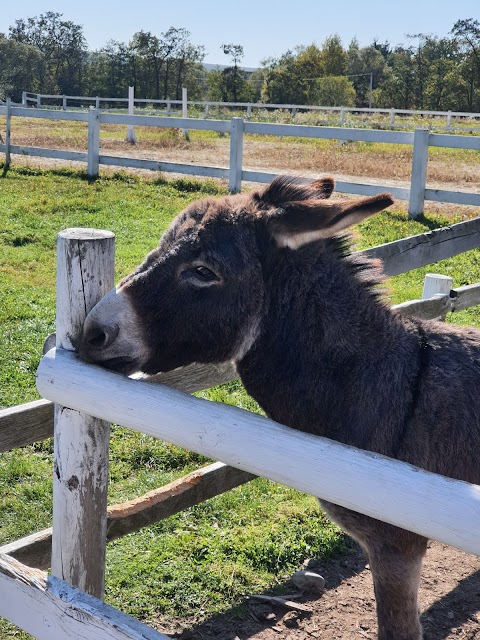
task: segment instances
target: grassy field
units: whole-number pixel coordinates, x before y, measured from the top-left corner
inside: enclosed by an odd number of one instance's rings
[[[246,595],[274,588],[281,590],[292,571],[308,557],[328,557],[346,550],[346,541],[336,528],[324,519],[314,498],[261,479],[108,545],[107,557],[107,602],[161,629],[172,629],[180,618],[192,622],[233,607],[240,607]],[[104,175],[97,181],[88,181],[83,173],[67,169],[51,171],[18,166],[3,173],[0,186],[0,408],[37,398],[34,377],[44,337],[54,329],[55,299],[55,238],[60,229],[75,226],[108,228],[117,235],[116,278],[128,273],[153,246],[172,217],[193,199],[223,192],[223,186],[206,181],[147,179],[122,173]],[[45,442],[0,455],[0,545],[50,525],[51,519],[51,441]],[[206,463],[200,456],[115,426],[112,436],[109,503],[116,503],[138,496]],[[461,211],[410,221],[401,209],[392,208],[362,224],[356,239],[361,249],[461,220],[465,214]],[[456,286],[480,280],[480,249],[434,265],[437,272],[451,275]],[[393,302],[420,297],[425,268],[389,280]],[[231,383],[200,395],[253,410],[259,410],[239,383]],[[474,308],[455,316],[456,322],[480,326],[480,310]],[[0,621],[0,639],[15,638],[23,640],[29,636]]]

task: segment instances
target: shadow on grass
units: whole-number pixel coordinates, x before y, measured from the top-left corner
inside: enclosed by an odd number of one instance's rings
[[[308,611],[290,610],[283,605],[257,600],[251,597],[220,614],[214,614],[203,622],[189,626],[179,635],[172,634],[173,638],[197,640],[245,640],[267,629],[273,629],[273,633],[281,639],[284,633],[288,633],[289,628],[297,630],[295,637],[300,637],[298,624],[312,614]],[[352,541],[346,538],[347,552],[333,559],[317,560],[310,561],[308,569],[320,573],[325,579],[326,591],[334,591],[343,582],[356,575],[365,569],[366,561],[359,547]],[[289,579],[263,594],[275,596],[295,594],[299,591]],[[294,602],[312,609],[318,606],[316,602],[322,599],[322,593],[316,594],[310,593],[294,599]]]

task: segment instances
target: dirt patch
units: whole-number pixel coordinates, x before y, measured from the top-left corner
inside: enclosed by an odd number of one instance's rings
[[[304,596],[294,601],[306,606],[308,611],[293,611],[281,606],[261,603],[251,600],[246,602],[246,612],[240,617],[232,612],[210,618],[201,623],[187,628],[159,626],[159,630],[172,636],[184,640],[299,640],[315,638],[327,640],[375,639],[377,630],[371,573],[360,550],[352,545],[352,553],[326,563],[311,561],[308,566],[325,577],[325,590],[321,595],[310,598]],[[425,640],[480,640],[480,558],[468,554],[439,543],[431,543],[425,560],[420,591],[420,601]],[[286,583],[289,593],[295,593],[295,586]]]

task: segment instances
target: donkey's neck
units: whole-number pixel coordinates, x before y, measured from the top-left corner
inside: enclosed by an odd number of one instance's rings
[[[412,402],[419,359],[419,346],[414,324],[403,321],[380,300],[367,282],[366,271],[346,257],[332,260],[331,256],[321,255],[313,260],[296,261],[295,253],[287,253],[268,283],[269,299],[258,338],[248,352],[236,365],[247,390],[273,419],[298,429],[389,454],[395,446]],[[339,250],[334,244],[329,250]]]

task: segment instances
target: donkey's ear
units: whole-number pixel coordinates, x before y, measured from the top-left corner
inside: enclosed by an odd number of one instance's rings
[[[329,198],[334,188],[334,179],[330,177],[321,178],[311,182],[305,182],[302,178],[291,176],[278,176],[265,188],[261,191],[254,194],[254,198],[259,202],[268,207],[282,208],[290,202],[324,199]]]
[[[341,232],[347,228],[388,207],[393,203],[392,197],[386,193],[354,201],[325,202],[324,200],[308,200],[288,203],[283,208],[272,213],[268,221],[268,225],[272,235],[279,246],[297,249],[303,245],[319,239],[331,237]]]

